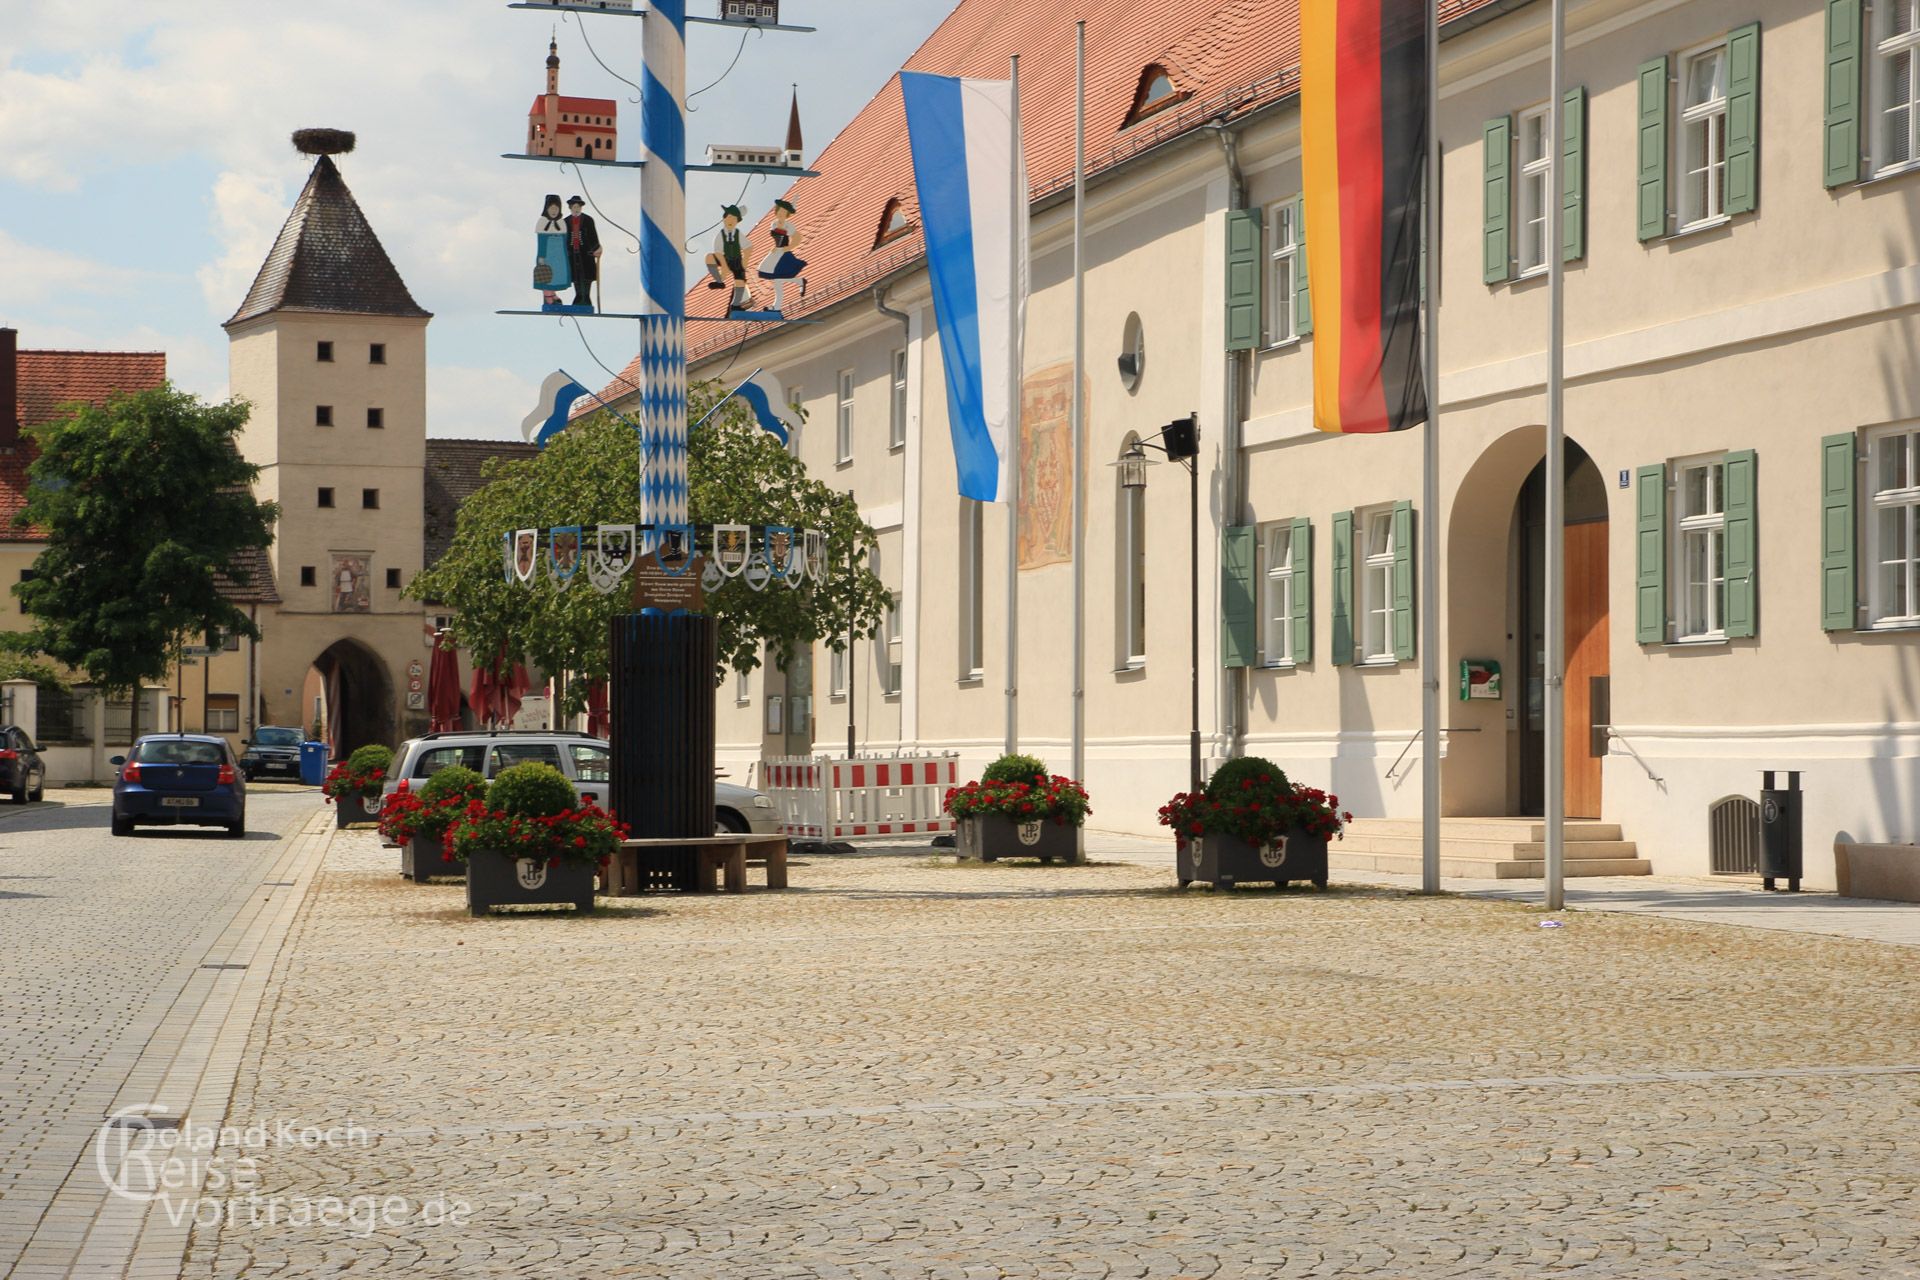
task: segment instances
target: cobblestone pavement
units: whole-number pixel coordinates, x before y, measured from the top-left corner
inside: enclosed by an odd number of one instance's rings
[[[410,1220],[337,1226],[234,1223],[195,1232],[187,1276],[385,1274],[597,1277],[914,1277],[1615,1276],[1619,1277],[1920,1276],[1920,965],[1905,947],[1585,912],[1552,930],[1515,905],[1378,890],[1175,892],[1166,868],[975,866],[914,854],[804,859],[787,894],[612,901],[596,917],[465,917],[459,885],[412,886],[368,835],[336,838],[254,1027],[228,1123],[362,1127],[359,1141],[261,1153],[254,1206],[329,1196],[404,1196]],[[464,1203],[464,1225],[424,1225],[414,1211]]]
[[[125,839],[110,836],[106,789],[50,792],[47,804],[0,808],[0,1276],[63,1273],[82,1245],[104,1189],[84,1168],[89,1145],[184,992],[205,979],[198,968],[241,906],[252,901],[284,848],[284,836],[307,820],[318,806],[313,795],[251,798],[249,838],[235,842],[219,831],[151,829]],[[71,1179],[83,1202],[72,1209],[56,1208],[56,1197]]]

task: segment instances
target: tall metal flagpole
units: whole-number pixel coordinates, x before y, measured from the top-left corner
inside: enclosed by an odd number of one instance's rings
[[[1020,501],[1019,463],[1020,451],[1021,344],[1018,323],[1009,326],[1007,447],[1008,452],[1007,539],[1006,706],[1005,750],[1010,755],[1018,750],[1018,528]],[[1019,54],[1011,56],[1011,200],[1010,305],[1017,310],[1021,266],[1020,220],[1028,215],[1020,176],[1022,171],[1019,99]]]
[[[1425,8],[1427,73],[1425,191],[1423,214],[1425,308],[1423,342],[1423,378],[1427,412],[1423,435],[1423,473],[1419,544],[1420,576],[1419,611],[1422,700],[1422,893],[1432,894],[1440,891],[1440,739],[1439,542],[1438,425],[1439,413],[1437,309],[1439,298],[1440,224],[1437,186],[1439,170],[1438,104],[1439,90],[1437,4],[1426,4]]]
[[[1556,911],[1564,906],[1564,707],[1565,623],[1563,358],[1564,336],[1563,186],[1563,102],[1564,0],[1551,0],[1550,88],[1547,118],[1549,156],[1546,244],[1549,284],[1549,324],[1547,393],[1545,555],[1546,616],[1545,705],[1545,842],[1546,908]]]
[[[1073,591],[1071,749],[1071,778],[1085,779],[1085,574],[1084,551],[1085,460],[1084,374],[1085,362],[1084,210],[1085,195],[1085,117],[1086,21],[1076,21],[1076,94],[1073,227],[1074,323],[1073,381],[1071,407],[1072,461],[1072,531]]]

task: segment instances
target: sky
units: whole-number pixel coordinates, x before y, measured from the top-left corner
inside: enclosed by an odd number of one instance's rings
[[[619,100],[622,160],[638,155],[639,95],[594,63],[583,39],[618,73],[638,80],[642,20],[509,10],[503,0],[331,0],[323,5],[261,0],[198,0],[164,5],[107,0],[4,0],[9,35],[0,56],[0,324],[19,329],[21,347],[165,351],[174,383],[208,399],[227,394],[227,340],[219,325],[235,311],[312,166],[287,140],[295,128],[324,125],[357,132],[357,150],[338,159],[343,174],[416,300],[429,311],[428,434],[514,438],[543,377],[557,367],[596,387],[606,365],[618,371],[636,348],[634,323],[494,316],[495,309],[538,305],[529,281],[541,195],[578,191],[577,170],[499,158],[523,147],[527,105],[543,90],[548,37],[558,33],[562,93]],[[953,0],[784,0],[783,22],[818,27],[815,35],[689,26],[689,156],[697,159],[708,142],[783,142],[790,94],[797,83],[809,161],[879,90],[953,7]],[[636,225],[638,170],[590,170],[586,183],[599,206],[608,309],[632,310],[639,297],[633,242],[608,224]],[[698,174],[689,176],[689,246],[702,253],[711,235],[696,235],[724,203],[742,199],[751,222],[784,188],[777,180]],[[717,10],[719,0],[689,0],[692,11]]]

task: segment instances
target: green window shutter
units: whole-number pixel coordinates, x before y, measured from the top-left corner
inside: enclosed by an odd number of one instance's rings
[[[1393,600],[1395,625],[1394,646],[1395,658],[1399,661],[1412,661],[1416,655],[1415,601],[1416,597],[1413,505],[1408,501],[1396,502],[1393,511],[1392,523],[1395,551],[1395,563]]]
[[[1261,288],[1261,212],[1257,209],[1228,210],[1226,217],[1227,289],[1226,349],[1230,351],[1251,350],[1259,345],[1262,327]]]
[[[1332,598],[1331,627],[1332,661],[1337,665],[1351,665],[1354,659],[1353,612],[1354,573],[1353,562],[1353,511],[1336,511],[1332,523],[1331,576]]]
[[[1724,567],[1727,595],[1723,631],[1729,637],[1751,637],[1757,634],[1757,582],[1756,455],[1754,450],[1730,451],[1724,459]]]
[[[1293,308],[1296,337],[1303,338],[1311,335],[1313,329],[1310,282],[1308,271],[1308,254],[1304,213],[1304,195],[1295,197],[1293,204],[1293,221],[1296,246],[1294,264],[1294,285]]]
[[[1505,281],[1510,277],[1511,255],[1509,239],[1511,140],[1511,117],[1500,116],[1486,122],[1483,129],[1483,281],[1490,284]]]
[[[1297,665],[1312,661],[1312,564],[1312,533],[1310,519],[1296,518],[1292,523],[1291,543],[1294,569],[1291,618],[1293,659]]]
[[[1860,174],[1860,130],[1862,75],[1862,0],[1826,0],[1825,40],[1824,185],[1829,188],[1858,181]]]
[[[1728,43],[1728,98],[1725,208],[1731,214],[1754,212],[1757,207],[1758,168],[1760,145],[1760,25],[1756,22],[1730,32]]]
[[[1667,228],[1667,200],[1666,196],[1668,77],[1666,57],[1662,56],[1642,65],[1638,71],[1637,177],[1637,235],[1642,242],[1664,236]]]
[[[1849,432],[1823,437],[1821,444],[1821,609],[1823,630],[1848,631],[1855,628],[1857,609],[1855,554],[1856,519],[1855,512],[1856,455],[1855,436]]]
[[[1256,530],[1251,526],[1231,526],[1222,530],[1221,589],[1221,629],[1222,665],[1229,668],[1255,665],[1257,651],[1257,617],[1255,603],[1255,560]]]
[[[1641,644],[1663,644],[1666,639],[1666,468],[1664,463],[1638,468],[1636,492],[1636,641]]]
[[[1584,199],[1586,182],[1586,161],[1584,149],[1586,122],[1586,91],[1583,86],[1566,91],[1563,101],[1561,117],[1563,146],[1562,203],[1562,260],[1572,262],[1584,258],[1586,239]]]

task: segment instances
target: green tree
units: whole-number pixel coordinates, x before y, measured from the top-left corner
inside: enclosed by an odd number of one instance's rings
[[[278,508],[255,500],[250,488],[259,470],[240,456],[235,442],[249,415],[244,402],[206,403],[169,385],[74,408],[69,415],[32,431],[39,455],[30,468],[27,501],[15,524],[42,528],[49,539],[31,578],[13,588],[33,621],[32,646],[110,691],[138,690],[142,683],[161,680],[184,644],[236,635],[259,637],[245,613],[221,595],[220,576],[245,585],[235,559],[243,550],[270,546]]]
[[[533,459],[489,461],[488,484],[461,504],[454,540],[442,560],[412,580],[406,594],[452,607],[458,641],[483,661],[488,654],[571,674],[563,703],[570,712],[584,708],[588,685],[609,673],[608,628],[612,616],[630,611],[630,579],[605,596],[586,583],[584,568],[564,590],[543,572],[526,583],[504,579],[502,535],[514,529],[639,522],[638,441],[630,426],[603,412],[573,423]],[[690,517],[694,523],[778,524],[828,535],[829,580],[790,588],[775,580],[758,593],[737,577],[707,596],[718,630],[716,684],[728,669],[746,672],[759,666],[764,646],[784,665],[799,647],[821,639],[844,649],[847,635],[872,636],[885,616],[889,595],[869,564],[874,531],[861,520],[854,499],[810,478],[802,464],[755,424],[744,406],[732,400],[689,440]],[[689,390],[690,421],[697,421],[725,389],[700,383]]]

